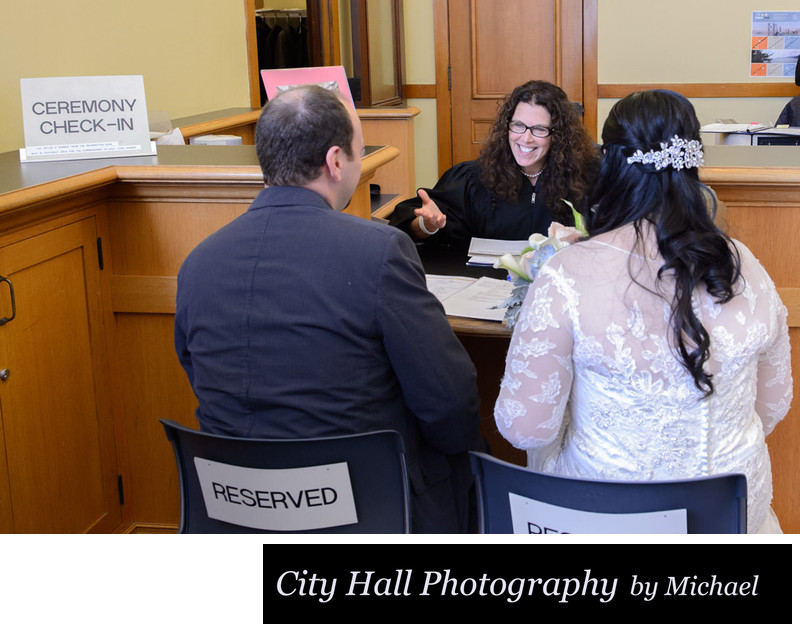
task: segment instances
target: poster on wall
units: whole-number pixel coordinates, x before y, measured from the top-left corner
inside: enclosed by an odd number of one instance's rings
[[[750,77],[794,77],[800,51],[800,11],[754,11],[752,15],[751,46]]]

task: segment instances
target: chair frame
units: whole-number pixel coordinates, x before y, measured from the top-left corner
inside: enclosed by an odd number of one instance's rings
[[[480,533],[513,533],[508,494],[513,493],[557,506],[589,512],[608,513],[638,513],[682,509],[687,509],[687,533],[746,533],[747,513],[747,492],[746,479],[743,474],[726,474],[688,479],[649,481],[613,481],[572,478],[536,472],[498,459],[480,452],[470,452],[470,460],[475,479],[479,518]],[[508,482],[494,480],[500,476],[511,478]]]
[[[403,436],[393,430],[384,430],[331,437],[300,439],[271,439],[235,437],[211,434],[189,428],[170,420],[160,419],[174,452],[179,476],[181,504],[180,533],[411,533],[410,494]],[[358,515],[358,523],[303,531],[270,531],[254,529],[217,520],[208,516],[193,461],[197,457],[239,467],[262,469],[287,469],[331,464],[335,462],[347,462]]]

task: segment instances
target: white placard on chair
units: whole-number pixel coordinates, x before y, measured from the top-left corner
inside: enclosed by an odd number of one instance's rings
[[[591,534],[684,534],[688,532],[686,509],[668,510],[644,513],[598,513],[572,509],[553,505],[511,493],[509,499],[514,534],[552,534],[556,533]]]
[[[285,469],[262,469],[234,466],[195,457],[194,461],[209,517],[226,522],[255,529],[281,531],[302,531],[357,523],[358,521],[347,462],[319,466]]]

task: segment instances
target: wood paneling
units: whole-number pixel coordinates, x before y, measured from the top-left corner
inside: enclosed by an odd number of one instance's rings
[[[704,83],[601,84],[597,86],[597,97],[615,99],[622,98],[633,92],[656,89],[663,89],[675,91],[689,98],[741,98],[764,97],[785,97],[792,98],[798,94],[798,88],[793,83],[781,82]]]
[[[246,46],[250,103],[251,107],[260,107],[260,82],[261,80],[259,71],[255,5],[255,0],[243,0],[244,4]]]
[[[701,178],[713,188],[727,209],[726,223],[729,234],[743,242],[759,260],[771,276],[788,309],[794,382],[793,408],[767,439],[772,461],[774,495],[773,504],[785,533],[800,533],[800,505],[796,500],[800,495],[800,479],[798,475],[797,456],[800,452],[800,251],[795,246],[793,236],[800,232],[800,169],[765,168],[705,168],[701,170]]]
[[[402,95],[404,99],[411,99],[413,98],[418,99],[422,98],[431,99],[436,99],[436,84],[405,84],[402,88]]]
[[[0,328],[0,358],[10,377],[0,385],[5,451],[1,458],[6,471],[14,531],[28,533],[71,533],[89,531],[111,531],[122,521],[117,486],[117,460],[105,337],[101,303],[100,276],[94,219],[86,219],[0,248],[0,270],[15,286],[17,317]],[[2,312],[10,313],[7,297],[3,295]]]
[[[450,56],[449,25],[448,14],[449,4],[448,0],[433,0],[434,29],[435,71],[436,81],[438,170],[440,175],[452,165],[451,102],[450,83]]]
[[[400,196],[404,199],[415,195],[415,144],[413,120],[420,112],[418,108],[359,110],[359,114],[362,124],[365,143],[369,145],[390,145],[398,151],[397,158],[378,168],[372,180],[381,187],[381,192]]]
[[[176,306],[177,282],[177,276],[114,275],[111,281],[111,302],[114,313],[174,314]]]
[[[161,417],[172,419],[188,426],[197,427],[193,412],[197,405],[189,383],[175,353],[173,333],[177,274],[183,260],[200,241],[244,212],[260,189],[258,184],[243,188],[236,186],[227,195],[210,189],[225,189],[224,185],[187,188],[163,182],[144,185],[127,183],[115,188],[121,198],[109,204],[108,229],[108,261],[111,278],[113,321],[117,336],[116,368],[122,378],[120,384],[123,415],[120,420],[128,450],[129,474],[127,508],[132,520],[139,524],[177,524],[179,520],[179,486],[172,450],[157,419]],[[191,199],[192,192],[199,194],[197,199]]]
[[[194,413],[197,403],[185,373],[179,363],[174,348],[174,314],[140,314],[124,313],[115,315],[114,321],[118,339],[118,369],[123,377],[123,390],[117,394],[121,401],[124,417],[121,421],[128,445],[126,457],[130,466],[130,478],[126,486],[126,501],[128,513],[136,524],[179,524],[180,494],[177,470],[173,452],[158,419],[168,418],[190,427],[198,428]]]

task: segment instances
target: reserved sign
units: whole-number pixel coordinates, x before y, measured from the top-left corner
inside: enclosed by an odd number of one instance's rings
[[[591,512],[556,506],[509,492],[509,500],[514,534],[551,534],[562,533],[585,534],[687,534],[687,518],[685,509],[668,510],[655,512],[635,513],[605,513]]]
[[[149,125],[142,76],[102,76],[88,77],[24,78],[20,80],[25,148],[20,150],[20,160],[25,161],[38,161],[127,156],[153,155],[157,152],[150,140]]]
[[[256,529],[278,531],[302,531],[357,523],[358,521],[347,462],[309,467],[285,469],[261,469],[233,466],[196,457],[194,461],[209,517],[229,523]]]

